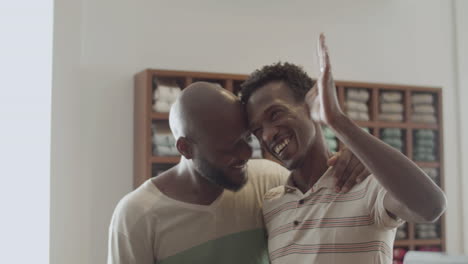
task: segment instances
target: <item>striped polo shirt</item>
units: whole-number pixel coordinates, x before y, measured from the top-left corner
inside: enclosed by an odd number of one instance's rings
[[[392,263],[392,250],[397,227],[404,222],[400,219],[394,219],[389,215],[384,207],[383,202],[386,191],[372,175],[362,182],[356,185],[347,193],[335,193],[334,168],[329,168],[311,189],[304,194],[294,186],[290,177],[284,186],[279,186],[266,193],[264,199],[263,215],[268,234],[268,244],[270,260],[272,264],[291,263],[357,263]]]

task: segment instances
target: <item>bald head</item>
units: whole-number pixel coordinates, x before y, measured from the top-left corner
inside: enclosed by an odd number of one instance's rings
[[[196,138],[213,135],[220,127],[228,125],[229,122],[235,122],[239,119],[234,117],[239,115],[241,108],[240,100],[233,94],[217,84],[206,82],[195,82],[184,89],[181,94],[173,105],[170,112],[169,119],[171,129],[176,139],[183,137],[189,137]]]

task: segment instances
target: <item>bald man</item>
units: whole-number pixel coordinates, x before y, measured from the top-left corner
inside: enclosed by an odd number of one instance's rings
[[[154,178],[147,181],[120,201],[115,210],[110,227],[108,264],[135,263],[141,264],[160,263],[168,264],[189,263],[269,263],[268,253],[261,211],[263,196],[267,191],[284,183],[289,174],[287,170],[275,163],[265,160],[249,160],[253,151],[249,145],[250,132],[247,128],[245,114],[238,97],[217,85],[199,81],[186,88],[171,109],[170,116],[170,127],[176,139],[176,146],[181,155],[181,160],[177,165]],[[358,165],[355,169],[362,170]]]

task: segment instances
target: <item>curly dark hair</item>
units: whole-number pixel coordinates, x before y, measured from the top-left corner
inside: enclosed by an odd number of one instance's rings
[[[301,102],[304,100],[305,96],[315,83],[300,66],[285,62],[285,63],[278,62],[271,65],[267,65],[258,70],[256,70],[250,75],[246,81],[241,84],[241,99],[244,104],[247,103],[252,94],[259,88],[272,81],[284,81],[292,91],[297,102]]]

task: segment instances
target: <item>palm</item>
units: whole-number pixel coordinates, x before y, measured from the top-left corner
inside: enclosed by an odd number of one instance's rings
[[[330,61],[327,48],[325,44],[325,38],[322,33],[320,36],[317,53],[318,55],[320,70],[320,74],[316,84],[308,93],[306,96],[306,101],[310,108],[312,118],[317,121],[329,125],[331,125],[338,115],[342,114],[342,111],[339,105],[335,86],[331,71]]]

